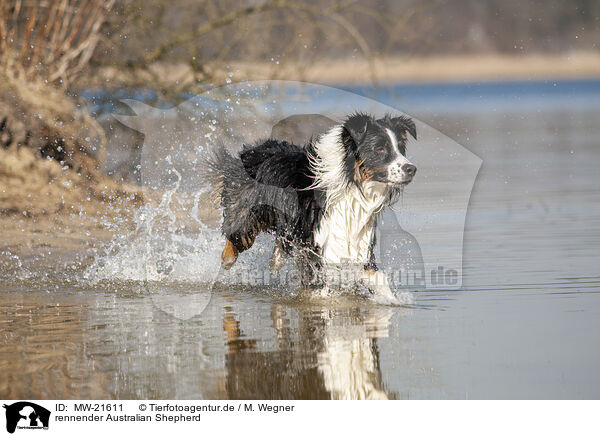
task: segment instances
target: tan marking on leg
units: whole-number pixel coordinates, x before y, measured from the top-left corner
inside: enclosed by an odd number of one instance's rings
[[[376,274],[378,270],[372,267],[368,266],[367,265],[364,269],[366,275],[370,276]]]
[[[226,270],[230,269],[236,261],[239,253],[237,249],[231,242],[232,241],[227,240],[226,244],[221,256],[222,261],[221,264],[222,268]]]

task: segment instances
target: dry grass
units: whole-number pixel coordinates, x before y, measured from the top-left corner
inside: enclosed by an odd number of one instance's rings
[[[71,0],[37,1],[14,0],[0,3],[0,69],[4,69],[4,74],[29,80],[42,79],[49,83],[67,85],[71,78],[82,71],[88,63],[100,39],[100,29],[115,0]]]

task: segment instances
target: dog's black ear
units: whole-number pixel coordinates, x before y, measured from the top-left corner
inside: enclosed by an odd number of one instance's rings
[[[370,115],[359,113],[355,113],[347,118],[343,125],[344,129],[349,133],[356,146],[363,140],[365,136],[369,126],[375,121]]]
[[[400,116],[391,119],[392,124],[394,125],[396,129],[404,131],[408,131],[415,140],[417,139],[417,135],[416,128],[414,121],[409,117],[404,116]]]

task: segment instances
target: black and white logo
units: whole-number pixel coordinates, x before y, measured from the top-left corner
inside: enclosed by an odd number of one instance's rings
[[[31,402],[20,401],[9,405],[2,405],[6,410],[6,429],[10,434],[14,433],[16,429],[48,429],[51,412],[45,408]]]

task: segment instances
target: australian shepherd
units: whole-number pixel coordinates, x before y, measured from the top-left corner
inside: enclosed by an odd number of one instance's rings
[[[222,229],[227,240],[222,255],[222,268],[229,269],[234,265],[239,253],[249,249],[260,232],[270,232],[276,235],[275,246],[270,266],[273,271],[280,268],[286,255],[291,255],[295,258],[301,282],[305,287],[324,287],[323,266],[349,264],[362,266],[360,279],[374,294],[389,300],[395,300],[385,275],[376,268],[374,250],[377,218],[382,209],[396,201],[404,186],[413,180],[417,169],[406,157],[406,149],[409,133],[415,140],[417,136],[414,121],[406,116],[377,118],[367,114],[355,113],[317,138],[302,146],[271,138],[252,145],[245,145],[238,156],[233,156],[221,147],[209,161],[210,174],[216,186],[224,217]]]

